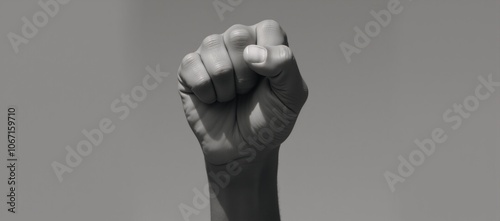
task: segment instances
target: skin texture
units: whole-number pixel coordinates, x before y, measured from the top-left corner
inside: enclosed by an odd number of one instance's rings
[[[179,90],[187,120],[200,144],[205,157],[207,173],[219,174],[225,182],[220,182],[216,176],[208,175],[211,188],[211,216],[213,221],[226,220],[279,220],[279,213],[276,183],[279,147],[281,143],[286,140],[292,130],[299,113],[308,96],[308,89],[302,78],[293,54],[288,46],[286,34],[277,22],[272,20],[265,20],[252,26],[234,25],[222,34],[211,35],[205,38],[197,51],[186,55],[183,59],[178,71]],[[231,174],[228,170],[230,163],[233,169]]]

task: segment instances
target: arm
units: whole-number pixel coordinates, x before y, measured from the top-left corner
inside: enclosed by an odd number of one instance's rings
[[[228,170],[227,165],[212,165],[206,162],[207,173],[209,182],[211,198],[210,201],[211,221],[234,220],[238,220],[280,221],[277,187],[278,157],[279,147],[273,150],[263,161],[248,163],[233,163]],[[226,178],[228,178],[227,183],[224,183]]]

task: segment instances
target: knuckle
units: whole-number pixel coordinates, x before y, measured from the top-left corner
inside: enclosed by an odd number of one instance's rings
[[[281,27],[277,21],[273,20],[264,20],[263,22],[262,20],[261,26],[263,29],[274,30],[281,30]]]
[[[243,48],[248,45],[252,43],[251,41],[252,39],[251,32],[250,34],[249,30],[241,25],[236,25],[232,27],[231,27],[226,34],[225,39],[229,45],[235,47],[239,48]]]
[[[196,77],[195,81],[195,85],[193,85],[193,88],[204,88],[208,86],[211,84],[211,80],[208,76],[200,75]]]
[[[207,48],[211,48],[215,47],[220,46],[222,42],[221,40],[221,36],[218,34],[214,34],[207,36],[202,42],[202,46]]]
[[[181,64],[183,68],[187,67],[191,67],[196,61],[198,58],[198,54],[194,53],[190,53],[186,55],[185,55],[183,59],[182,60]]]
[[[284,60],[290,60],[294,58],[292,57],[294,57],[292,52],[290,48],[284,45],[280,45],[282,46],[279,46],[278,51],[279,49],[278,53],[279,51],[279,57]]]
[[[212,74],[213,74],[213,77],[220,77],[228,74],[232,74],[233,70],[232,67],[225,65],[217,65],[215,68],[215,69]]]

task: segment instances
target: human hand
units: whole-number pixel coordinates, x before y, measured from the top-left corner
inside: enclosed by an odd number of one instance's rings
[[[300,74],[297,64],[288,44],[286,35],[278,23],[272,20],[266,20],[252,26],[234,25],[222,34],[216,34],[206,37],[198,50],[185,56],[179,69],[179,90],[187,120],[198,140],[208,162],[216,165],[230,162],[237,159],[248,157],[249,153],[244,149],[251,148],[265,149],[269,147],[273,148],[278,146],[289,136],[300,110],[308,97],[308,89]],[[268,136],[259,140],[259,131],[261,136]]]
[[[300,111],[308,96],[308,89],[302,78],[294,57],[288,45],[287,36],[276,21],[266,20],[252,26],[234,25],[222,34],[211,35],[205,38],[197,51],[186,55],[183,59],[178,72],[179,90],[187,120],[198,140],[204,153],[210,189],[211,221],[231,220],[251,220],[280,221],[277,187],[278,151],[280,145],[290,134]]]
[[[219,165],[243,158],[255,158],[247,148],[254,148],[259,150],[259,159],[264,158],[271,149],[279,146],[288,136],[292,130],[296,119],[308,95],[308,89],[301,76],[296,62],[288,44],[286,35],[278,23],[272,20],[266,20],[251,26],[234,25],[222,34],[216,34],[206,37],[197,51],[186,55],[183,59],[178,71],[179,89],[187,120],[202,148],[207,162],[215,165]]]

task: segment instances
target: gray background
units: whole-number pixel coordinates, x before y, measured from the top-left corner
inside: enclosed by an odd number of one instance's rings
[[[1,147],[6,145],[6,111],[8,105],[18,105],[20,153],[18,215],[7,214],[6,196],[1,198],[0,220],[182,220],[178,207],[181,202],[192,206],[193,188],[201,189],[206,182],[201,150],[185,120],[177,90],[176,72],[181,59],[187,53],[195,50],[204,37],[213,33],[221,33],[235,23],[250,25],[264,19],[276,19],[289,35],[289,40],[311,94],[291,136],[283,145],[280,157],[279,188],[282,220],[468,221],[473,220],[483,221],[500,220],[500,135],[500,88],[487,100],[481,102],[478,110],[455,132],[442,119],[443,112],[474,92],[479,75],[493,74],[493,80],[500,81],[500,2],[493,0],[401,0],[402,10],[360,54],[353,55],[351,64],[346,62],[338,45],[342,42],[353,44],[354,26],[363,27],[371,19],[370,10],[386,9],[388,0],[355,1],[245,0],[220,20],[211,1],[152,1],[112,0],[73,1],[61,7],[59,13],[15,54],[7,38],[9,32],[20,34],[23,15],[29,18],[40,9],[36,0],[24,1],[1,1],[0,6],[0,135]],[[84,138],[80,130],[96,128],[102,117],[109,117],[117,127],[112,134],[105,135],[103,143],[60,183],[51,168],[52,161],[64,162],[66,144],[73,147]],[[383,176],[386,170],[396,172],[399,155],[406,157],[415,147],[412,140],[428,138],[435,127],[444,128],[449,137],[404,183],[397,184],[395,193],[391,192]],[[111,102],[141,83],[147,67],[157,65],[172,74],[121,122],[109,108]],[[7,194],[6,150],[1,148],[0,194]],[[209,211],[207,207],[190,220],[209,220]]]

